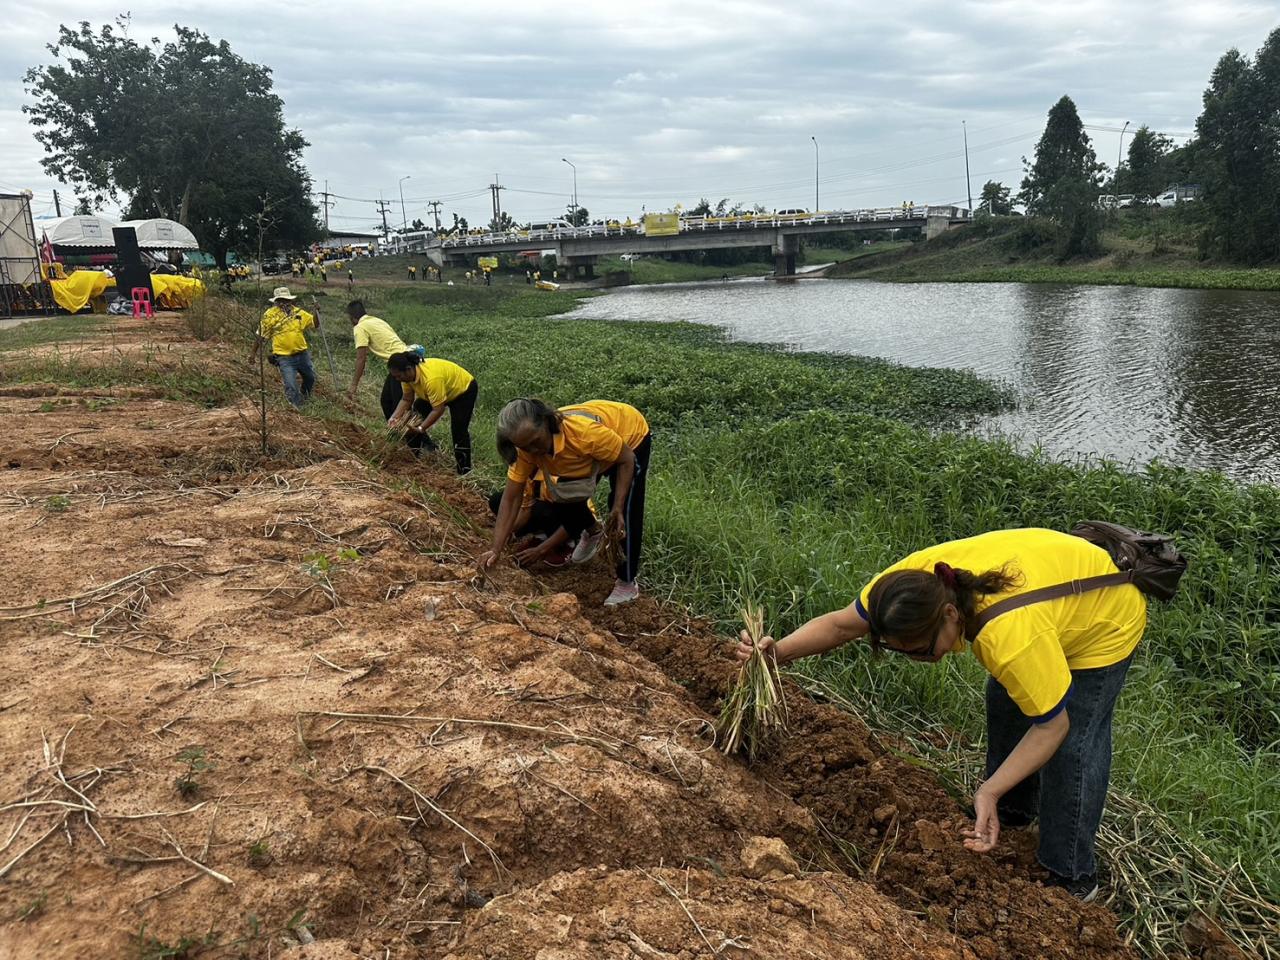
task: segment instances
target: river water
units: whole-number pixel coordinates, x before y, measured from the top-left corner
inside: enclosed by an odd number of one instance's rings
[[[623,288],[583,302],[572,316],[621,320],[685,320],[721,326],[740,340],[786,344],[795,349],[881,357],[909,365],[968,369],[1012,385],[1020,399],[1017,409],[980,423],[978,431],[1006,435],[1025,448],[1038,446],[1053,457],[1105,456],[1138,465],[1154,458],[1188,467],[1217,469],[1242,481],[1280,482],[1280,294],[1268,292],[1188,290],[1048,284],[890,284],[871,281],[813,279],[784,284],[754,280]]]

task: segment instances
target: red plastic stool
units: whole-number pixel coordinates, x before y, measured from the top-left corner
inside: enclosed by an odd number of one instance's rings
[[[144,310],[146,317],[154,317],[149,289],[144,287],[136,287],[132,288],[131,295],[133,310],[133,317],[140,317],[144,315]]]

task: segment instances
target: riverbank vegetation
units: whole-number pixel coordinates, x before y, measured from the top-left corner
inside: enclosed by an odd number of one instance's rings
[[[773,613],[770,629],[783,633],[819,612],[845,604],[876,570],[919,545],[1020,524],[1063,529],[1083,518],[1108,519],[1175,533],[1193,562],[1179,598],[1167,607],[1152,605],[1151,626],[1118,711],[1115,786],[1223,864],[1235,863],[1273,899],[1280,894],[1280,755],[1275,734],[1280,688],[1277,568],[1280,564],[1280,492],[1271,487],[1241,487],[1215,474],[1157,466],[1132,474],[1110,463],[1063,464],[949,431],[975,414],[1002,408],[1010,399],[1002,389],[959,372],[907,369],[857,358],[796,354],[725,341],[716,331],[687,324],[618,323],[555,318],[575,303],[567,294],[527,295],[522,288],[398,288],[368,296],[369,308],[436,355],[453,358],[475,372],[482,386],[475,431],[480,475],[496,486],[502,475],[486,427],[504,400],[534,392],[557,404],[598,396],[637,404],[654,423],[656,444],[647,533],[649,587],[732,624],[742,597],[761,597]],[[982,669],[968,657],[952,658],[941,670],[878,659],[862,649],[849,649],[798,668],[813,680],[891,717],[907,715],[958,747],[970,773],[982,727]],[[349,340],[334,349],[349,370]],[[366,384],[365,407],[375,410],[374,384]]]
[[[1180,209],[1119,211],[1107,218],[1100,237],[1100,251],[1096,256],[1060,257],[1060,227],[1050,220],[1015,216],[981,217],[972,226],[955,229],[932,241],[915,243],[831,267],[827,276],[909,282],[1043,282],[1221,289],[1280,290],[1280,267],[1248,267],[1204,258],[1198,242],[1205,219],[1203,209],[1188,205]]]

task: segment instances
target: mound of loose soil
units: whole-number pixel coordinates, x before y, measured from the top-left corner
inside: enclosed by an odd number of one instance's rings
[[[964,813],[929,774],[885,749],[854,717],[795,695],[795,734],[769,762],[753,771],[713,749],[709,714],[733,669],[713,631],[649,601],[606,612],[604,566],[541,578],[508,567],[478,581],[471,558],[484,546],[485,508],[476,490],[429,463],[396,465],[435,492],[421,501],[344,452],[361,440],[284,411],[273,413],[274,454],[257,457],[248,408],[207,409],[145,397],[62,397],[34,392],[0,398],[7,447],[0,477],[0,676],[0,956],[587,957],[1128,957],[1105,910],[1081,906],[1037,884],[1027,835],[993,858],[968,854],[955,839]]]

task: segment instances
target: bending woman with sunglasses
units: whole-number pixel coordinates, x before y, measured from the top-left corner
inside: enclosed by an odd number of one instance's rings
[[[1108,789],[1113,709],[1146,622],[1146,599],[1135,586],[1127,583],[1023,606],[998,615],[979,628],[977,616],[997,601],[1036,589],[1118,572],[1107,551],[1077,536],[1045,529],[1012,529],[941,544],[915,552],[878,575],[848,607],[815,618],[778,642],[765,638],[780,664],[819,654],[866,636],[873,647],[933,663],[968,646],[990,675],[986,685],[987,743],[986,778],[974,796],[975,825],[964,845],[984,853],[996,847],[1002,821],[1008,826],[1026,826],[1038,815],[1040,821],[1039,860],[1050,872],[1050,881],[1087,903],[1097,895],[1094,844]],[[741,660],[751,653],[745,641],[736,650]]]

